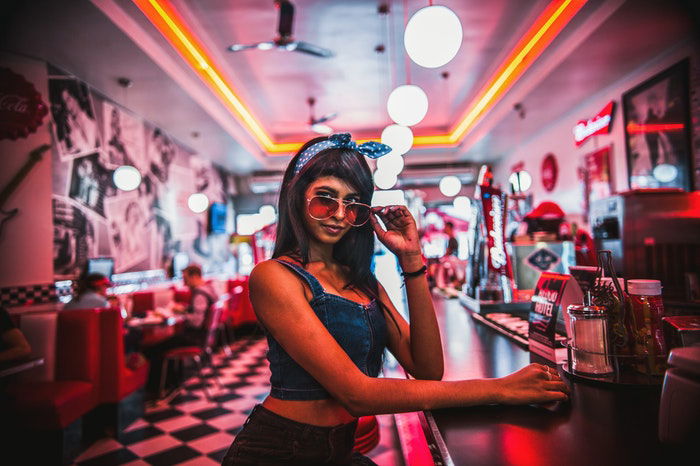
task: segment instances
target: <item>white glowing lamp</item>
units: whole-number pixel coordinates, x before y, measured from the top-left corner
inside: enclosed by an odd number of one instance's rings
[[[531,187],[532,181],[531,175],[526,170],[522,170],[511,174],[509,178],[509,182],[513,187],[514,192],[525,192]]]
[[[403,155],[410,150],[413,144],[413,133],[409,127],[394,124],[388,126],[382,131],[381,142],[393,148],[391,154]]]
[[[374,181],[376,186],[380,189],[390,189],[398,182],[397,174],[381,170],[377,170],[374,174]]]
[[[428,98],[424,91],[419,87],[415,85],[401,85],[392,91],[388,98],[387,107],[388,114],[393,121],[399,125],[406,126],[412,126],[417,124],[422,121],[426,114],[428,109]]]
[[[402,170],[404,166],[404,160],[402,156],[398,154],[396,154],[392,151],[391,153],[378,159],[377,160],[377,170],[390,174],[394,174],[398,175]]]
[[[458,196],[453,199],[453,207],[461,213],[463,214],[468,217],[471,210],[471,204],[469,198],[465,196]]]
[[[442,178],[439,183],[439,189],[442,194],[448,197],[451,197],[457,195],[461,189],[462,185],[458,177],[451,175],[449,175]]]
[[[137,189],[141,182],[142,177],[139,171],[134,166],[124,165],[116,169],[113,174],[113,180],[116,187],[123,191],[131,191]]]
[[[453,59],[461,47],[463,33],[460,21],[456,14],[450,9],[441,5],[427,6],[417,11],[407,23],[404,36],[404,44],[408,55],[418,65],[428,68],[435,68],[445,65]]]
[[[195,213],[202,213],[208,208],[209,204],[209,200],[207,196],[203,193],[195,193],[190,195],[187,202],[190,210]]]
[[[660,164],[653,168],[652,175],[660,182],[667,183],[675,180],[678,175],[678,169],[674,165],[666,164]]]
[[[270,205],[264,205],[259,208],[259,213],[261,217],[263,225],[268,225],[275,222],[277,215],[274,206]]]

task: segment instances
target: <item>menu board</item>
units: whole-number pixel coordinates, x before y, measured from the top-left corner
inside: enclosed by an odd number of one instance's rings
[[[583,293],[575,280],[570,275],[547,272],[543,272],[538,282],[532,300],[532,306],[529,316],[529,350],[558,364],[563,362],[566,358],[566,341],[569,330],[569,320],[565,310],[571,304],[580,304],[583,300]]]

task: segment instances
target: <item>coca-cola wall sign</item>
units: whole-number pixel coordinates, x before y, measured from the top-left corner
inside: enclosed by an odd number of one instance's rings
[[[542,184],[545,190],[549,192],[553,191],[556,185],[558,177],[558,166],[555,155],[551,153],[548,153],[543,160],[541,170],[541,174]]]
[[[610,101],[597,115],[592,118],[585,120],[580,120],[573,129],[574,139],[577,147],[581,146],[586,140],[595,135],[602,134],[606,134],[610,132],[615,106],[614,101]]]
[[[48,112],[48,108],[41,98],[41,94],[34,88],[33,84],[27,81],[23,76],[12,71],[8,68],[0,67],[0,140],[5,139],[15,140],[19,138],[25,138],[40,126]]]

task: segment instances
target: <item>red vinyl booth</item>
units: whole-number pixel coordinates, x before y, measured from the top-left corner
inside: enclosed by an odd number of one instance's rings
[[[141,313],[145,313],[146,311],[155,309],[154,293],[151,291],[140,291],[132,293],[132,306],[131,313],[137,315]]]
[[[251,303],[249,297],[249,290],[248,286],[249,280],[248,276],[243,278],[228,280],[228,291],[230,298],[229,303],[230,323],[235,327],[248,323],[255,323],[257,320]]]
[[[98,348],[100,341],[98,314],[93,310],[73,310],[59,312],[57,319],[55,376],[53,381],[25,382],[10,383],[6,388],[8,405],[2,409],[8,416],[1,416],[16,429],[18,434],[25,429],[31,429],[30,441],[34,449],[38,446],[41,451],[27,451],[23,453],[29,456],[33,454],[44,454],[52,457],[57,462],[65,461],[78,452],[82,435],[82,417],[93,409],[97,405],[99,397],[100,359]]]
[[[101,335],[100,348],[101,362],[99,403],[117,403],[145,385],[148,374],[149,366],[147,362],[142,365],[135,370],[128,368],[126,364],[123,335],[124,335],[123,322],[119,309],[99,309]]]
[[[145,385],[148,376],[149,364],[145,361],[138,367],[134,369],[127,367],[124,346],[124,335],[123,320],[119,309],[99,309],[98,313],[100,322],[100,375],[98,420],[99,425],[106,428],[109,433],[119,437],[126,427],[144,414],[144,394],[142,389]]]

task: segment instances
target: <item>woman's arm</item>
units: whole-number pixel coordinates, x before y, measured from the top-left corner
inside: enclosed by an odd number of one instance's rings
[[[24,335],[18,328],[13,328],[4,332],[1,336],[4,344],[9,348],[0,352],[0,362],[8,361],[25,357],[31,353],[31,348]]]
[[[398,335],[392,323],[388,321],[389,335],[389,348],[406,370],[417,379],[426,379],[439,380],[443,377],[444,366],[441,339],[426,274],[404,278],[409,311],[410,331],[406,332],[405,326]],[[403,272],[414,272],[424,267],[420,246],[419,236],[414,219],[405,206],[392,206],[373,210],[374,214],[380,218],[387,229],[382,229],[375,217],[371,217],[372,226],[379,240],[396,255]],[[398,314],[388,298],[384,290],[380,287],[380,296],[383,302],[391,311],[397,323],[404,320],[396,318]]]
[[[550,382],[543,366],[531,365],[507,378],[448,382],[377,378],[368,377],[362,373],[330,334],[310,307],[304,292],[304,287],[294,274],[282,265],[273,261],[266,261],[255,267],[250,278],[250,296],[257,317],[288,354],[316,380],[350,413],[356,416],[368,414],[391,413],[455,406],[466,406],[499,402],[518,403],[544,402],[565,399],[565,385],[556,377]]]

